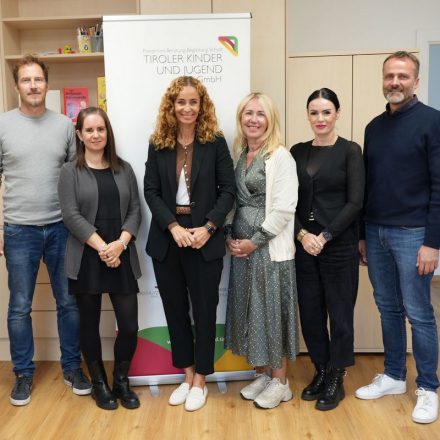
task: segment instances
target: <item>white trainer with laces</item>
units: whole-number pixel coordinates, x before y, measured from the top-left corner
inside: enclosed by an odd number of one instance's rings
[[[256,374],[255,377],[256,377],[252,382],[241,389],[240,393],[243,398],[247,400],[253,400],[264,390],[271,379],[265,372],[261,374]]]
[[[425,424],[434,422],[438,418],[438,414],[439,402],[437,393],[433,391],[429,391],[422,388],[418,388],[415,392],[417,396],[417,402],[412,414],[412,419],[414,422],[421,423]]]
[[[382,397],[386,395],[395,395],[402,394],[406,393],[406,381],[396,380],[390,377],[385,374],[377,374],[374,378],[371,384],[362,387],[356,390],[355,394],[356,398],[368,400],[375,399]]]
[[[293,397],[293,393],[290,389],[288,380],[286,378],[286,384],[282,384],[279,378],[274,378],[269,381],[265,389],[256,397],[254,401],[254,405],[260,408],[265,409],[271,409],[276,407],[282,402],[290,401]]]

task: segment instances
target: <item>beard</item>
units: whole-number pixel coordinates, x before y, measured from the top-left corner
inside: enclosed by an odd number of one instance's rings
[[[41,105],[44,101],[44,96],[38,95],[30,97],[27,101],[28,105],[32,107],[37,107]]]
[[[386,100],[391,104],[399,104],[406,100],[408,98],[403,92],[395,91],[388,91],[385,95]]]
[[[412,98],[415,90],[408,88],[395,88],[397,89],[389,88],[384,88],[383,93],[385,98],[389,103],[394,105],[403,104],[410,101]]]

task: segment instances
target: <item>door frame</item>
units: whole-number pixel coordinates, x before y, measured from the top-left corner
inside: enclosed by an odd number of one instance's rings
[[[417,38],[417,46],[419,49],[420,73],[419,71],[420,82],[418,91],[418,95],[421,101],[428,104],[429,88],[429,51],[431,43],[436,43],[440,44],[440,29],[436,29],[418,30],[416,38]]]

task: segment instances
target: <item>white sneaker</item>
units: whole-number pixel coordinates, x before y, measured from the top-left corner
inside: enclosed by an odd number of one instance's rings
[[[385,374],[377,374],[374,378],[371,384],[362,387],[356,390],[355,394],[357,398],[366,400],[375,399],[382,397],[386,395],[395,395],[402,394],[406,392],[406,381],[396,380],[390,377]]]
[[[190,387],[189,383],[183,382],[180,386],[173,391],[169,399],[169,404],[174,406],[176,405],[184,404],[190,391]]]
[[[286,384],[282,384],[279,378],[274,378],[269,381],[265,389],[255,398],[254,403],[257,407],[264,409],[269,409],[277,407],[281,402],[285,402],[290,400],[293,398],[293,394],[289,387],[289,383],[286,378]]]
[[[435,421],[438,417],[438,412],[439,402],[437,393],[433,391],[428,391],[423,388],[418,388],[415,392],[418,397],[417,399],[417,403],[412,413],[412,421],[419,423],[430,423]]]
[[[248,385],[241,389],[240,393],[243,398],[247,400],[253,400],[264,390],[271,379],[266,373],[264,373],[255,375],[256,379],[255,379]]]
[[[208,394],[208,390],[206,386],[202,389],[203,388],[193,386],[190,391],[186,399],[185,406],[185,410],[190,411],[195,411],[201,408],[205,405]]]

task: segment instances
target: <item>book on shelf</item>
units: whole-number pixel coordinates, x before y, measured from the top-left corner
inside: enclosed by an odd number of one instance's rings
[[[89,106],[89,93],[88,88],[82,88],[77,87],[73,88],[64,88],[64,113],[74,122],[76,122],[79,111]]]
[[[106,89],[105,76],[101,77],[97,77],[97,106],[106,112],[107,110]]]

